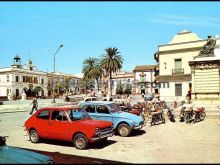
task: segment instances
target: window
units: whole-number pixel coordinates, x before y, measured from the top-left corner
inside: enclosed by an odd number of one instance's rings
[[[182,67],[182,59],[175,59],[175,69],[181,69]]]
[[[9,82],[9,76],[7,76],[7,82]]]
[[[165,84],[167,83],[163,83],[163,88],[165,88]]]
[[[182,84],[175,84],[175,96],[182,96]]]
[[[101,106],[97,106],[97,113],[109,114],[110,113],[107,107],[102,105]]]
[[[167,88],[170,88],[170,85],[168,81],[167,84]]]
[[[65,111],[53,111],[52,114],[51,120],[62,121],[67,121],[67,118],[64,112]]]
[[[16,82],[19,82],[19,76],[16,76]]]
[[[44,79],[41,79],[41,84],[44,84]]]
[[[40,112],[37,117],[37,118],[42,119],[50,120],[49,119],[49,111],[47,110],[43,110],[45,111]]]
[[[95,113],[95,106],[89,105],[87,105],[82,108],[89,113]]]

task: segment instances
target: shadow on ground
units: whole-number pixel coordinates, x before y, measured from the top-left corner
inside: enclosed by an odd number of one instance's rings
[[[89,157],[79,156],[72,155],[59,153],[60,152],[52,152],[42,151],[30,149],[22,148],[23,149],[35,152],[52,157],[54,160],[54,164],[129,164],[127,163],[121,162],[108,160],[102,159],[93,158]]]
[[[40,139],[42,140],[38,143],[43,143],[48,144],[60,146],[69,147],[73,148],[74,146],[75,145],[71,142],[61,141],[56,140]],[[100,141],[93,143],[89,143],[87,149],[101,149],[117,142],[113,140],[108,140],[104,142]],[[29,142],[31,141],[29,140],[28,140]]]

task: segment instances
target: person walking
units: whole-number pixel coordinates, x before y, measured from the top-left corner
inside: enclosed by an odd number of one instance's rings
[[[30,115],[32,115],[34,110],[36,110],[37,112],[38,108],[37,110],[38,104],[37,99],[35,97],[30,105],[32,104],[33,106],[32,107],[32,111],[31,109]]]

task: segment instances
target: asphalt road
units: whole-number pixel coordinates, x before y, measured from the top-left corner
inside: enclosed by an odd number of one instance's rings
[[[72,164],[75,162],[74,157],[83,162],[85,158],[89,158],[88,162],[93,163],[93,159],[107,161],[116,163],[220,163],[220,119],[206,119],[203,121],[193,124],[189,124],[178,122],[173,123],[166,119],[166,123],[153,126],[150,126],[149,121],[143,130],[134,132],[130,137],[126,137],[114,136],[109,138],[107,143],[103,144],[98,143],[90,144],[87,150],[77,150],[71,143],[65,142],[45,140],[38,144],[34,144],[30,142],[26,131],[25,131],[23,126],[25,121],[29,116],[28,112],[21,112],[17,113],[10,113],[0,114],[0,134],[10,136],[7,140],[8,145],[27,149],[36,150],[39,152],[45,152],[45,154],[55,154],[53,156],[58,163],[64,160]],[[73,156],[71,159],[67,159],[68,156]],[[57,156],[61,153],[61,157]]]

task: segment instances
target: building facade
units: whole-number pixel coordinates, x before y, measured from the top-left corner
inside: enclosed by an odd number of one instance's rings
[[[137,65],[133,71],[134,77],[134,81],[135,87],[134,85],[133,92],[134,94],[151,93],[158,93],[158,87],[155,79],[155,75],[157,71],[157,65],[139,65],[138,67]]]
[[[38,71],[36,66],[34,66],[31,60],[28,60],[26,64],[22,65],[21,64],[21,60],[20,58],[17,54],[14,59],[14,63],[9,67],[4,68],[0,68],[0,96],[4,97],[8,97],[10,99],[14,98],[12,97],[20,98],[25,95],[26,97],[31,96],[49,96],[52,94],[51,89],[52,91],[53,82],[57,83],[56,84],[57,89],[65,89],[67,88],[70,92],[71,88],[73,91],[78,85],[80,80],[81,79],[73,75],[62,74],[58,73],[51,73],[40,71]],[[75,82],[76,81],[78,83],[70,83],[71,81]],[[59,93],[59,90],[55,91]],[[60,86],[62,88],[57,88]],[[68,81],[68,86],[67,83],[67,79]]]
[[[178,100],[184,100],[188,92],[188,91],[192,92],[192,82],[191,69],[188,62],[194,59],[199,53],[202,47],[207,41],[200,38],[195,33],[188,31],[184,30],[174,36],[172,40],[167,44],[158,46],[158,50],[155,54],[155,59],[158,63],[159,71],[159,81],[160,87],[159,91],[161,99],[168,100],[174,98]]]

